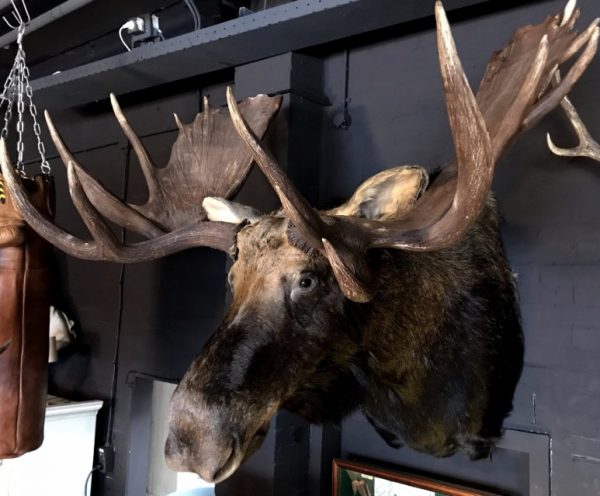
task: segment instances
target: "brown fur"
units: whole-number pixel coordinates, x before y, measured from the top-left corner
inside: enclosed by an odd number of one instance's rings
[[[443,457],[461,449],[474,458],[487,456],[501,432],[502,421],[511,408],[512,395],[522,367],[522,340],[514,282],[498,237],[497,215],[491,201],[461,244],[451,249],[432,253],[412,253],[393,250],[376,252],[371,264],[379,275],[375,298],[369,304],[356,304],[344,298],[326,260],[319,253],[291,244],[289,220],[281,216],[268,216],[240,230],[237,239],[238,257],[229,274],[234,298],[225,320],[187,372],[173,398],[167,458],[175,469],[196,471],[206,479],[218,481],[228,476],[260,444],[270,417],[281,407],[291,410],[314,422],[337,421],[356,408],[361,408],[381,435],[394,447],[405,443],[415,449]],[[309,292],[299,287],[304,273],[317,282]],[[205,447],[217,454],[208,456]]]

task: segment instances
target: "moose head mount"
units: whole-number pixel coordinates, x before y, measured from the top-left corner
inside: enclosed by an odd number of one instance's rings
[[[30,204],[11,165],[5,144],[0,151],[3,174],[26,220],[39,233],[62,250],[79,258],[131,262],[153,259],[194,246],[206,246],[226,251],[235,259],[229,275],[233,299],[224,321],[191,365],[172,397],[169,435],[165,450],[168,463],[177,470],[196,472],[208,481],[218,482],[228,477],[262,442],[273,414],[284,407],[314,422],[337,421],[359,407],[390,446],[405,445],[438,456],[448,456],[460,450],[475,458],[487,457],[502,429],[522,367],[523,343],[515,286],[498,234],[498,217],[489,191],[495,165],[505,148],[562,101],[591,61],[598,43],[598,20],[579,35],[573,29],[578,13],[571,1],[563,13],[517,31],[507,46],[491,58],[476,97],[471,91],[460,62],[441,2],[435,4],[440,69],[456,154],[455,161],[433,178],[418,166],[399,167],[380,173],[364,183],[346,204],[328,211],[315,211],[259,142],[281,101],[261,95],[238,104],[230,87],[226,93],[231,120],[218,109],[205,108],[190,127],[179,124],[180,131],[166,171],[156,169],[113,98],[116,116],[139,157],[151,194],[146,206],[127,205],[110,194],[77,163],[48,119],[52,137],[67,168],[71,195],[94,240],[82,241],[56,227]],[[243,181],[254,159],[280,198],[282,210],[266,215],[228,201]],[[146,236],[148,240],[132,245],[119,244],[103,217]],[[558,67],[582,51],[560,83],[550,84]]]

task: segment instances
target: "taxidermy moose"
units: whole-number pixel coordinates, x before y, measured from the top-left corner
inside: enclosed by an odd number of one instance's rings
[[[450,456],[459,449],[475,459],[488,456],[501,432],[522,367],[523,341],[514,279],[505,258],[498,231],[498,216],[489,190],[495,165],[508,146],[562,101],[591,61],[598,43],[597,21],[579,35],[572,29],[579,14],[571,1],[563,13],[517,31],[507,47],[493,55],[475,97],[464,75],[441,2],[435,7],[440,68],[456,156],[448,167],[431,177],[419,166],[396,167],[368,179],[342,207],[318,212],[308,204],[260,142],[281,100],[262,95],[237,103],[230,87],[227,92],[230,119],[222,109],[206,108],[191,125],[178,124],[180,131],[167,168],[156,169],[112,96],[116,117],[137,154],[149,186],[149,201],[143,206],[125,204],[106,191],[77,162],[48,118],[51,135],[67,168],[71,195],[94,240],[83,241],[59,229],[29,204],[3,145],[2,171],[27,221],[45,238],[74,257],[123,263],[153,259],[197,245],[227,251],[235,261],[228,276],[234,298],[223,322],[187,371],[172,398],[166,457],[172,469],[196,472],[209,482],[225,480],[261,444],[273,414],[284,407],[314,422],[338,421],[354,409],[362,409],[375,428],[391,446],[405,445],[438,456]],[[283,209],[267,215],[229,201],[246,176],[254,158],[279,197]],[[115,237],[103,217],[149,238],[137,244],[123,245]],[[582,51],[560,83],[552,80],[558,66]]]

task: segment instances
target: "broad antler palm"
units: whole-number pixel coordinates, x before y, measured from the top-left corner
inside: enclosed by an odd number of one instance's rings
[[[81,240],[62,230],[47,219],[30,203],[14,171],[4,142],[0,151],[3,174],[25,219],[39,234],[65,252],[77,257],[92,260],[105,260],[125,263],[151,260],[195,246],[205,246],[226,251],[233,245],[234,228],[228,224],[206,221],[206,215],[202,207],[202,200],[208,196],[230,197],[236,193],[246,177],[252,164],[252,156],[235,131],[225,109],[212,109],[205,98],[203,110],[191,124],[184,124],[175,116],[179,132],[166,168],[155,167],[141,141],[127,121],[114,95],[111,95],[111,103],[118,122],[134,149],[148,185],[149,197],[145,205],[134,205],[123,202],[110,193],[82,167],[64,143],[48,114],[46,118],[52,139],[67,169],[70,193],[74,204],[91,234],[94,241]],[[242,112],[257,134],[263,135],[280,107],[281,98],[261,95],[242,101]],[[130,245],[121,244],[102,216],[121,226],[145,236],[148,240]]]

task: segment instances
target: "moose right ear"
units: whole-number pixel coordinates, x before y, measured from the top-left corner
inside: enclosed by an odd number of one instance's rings
[[[419,165],[406,165],[383,171],[373,176],[360,185],[350,199],[344,204],[327,212],[331,215],[354,216],[379,221],[393,220],[402,216],[409,211],[428,186],[429,178],[427,171]]]
[[[207,214],[208,220],[227,223],[238,224],[245,220],[251,223],[255,222],[263,216],[263,213],[251,207],[217,197],[207,197],[203,199],[202,205]]]

